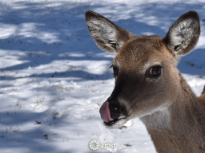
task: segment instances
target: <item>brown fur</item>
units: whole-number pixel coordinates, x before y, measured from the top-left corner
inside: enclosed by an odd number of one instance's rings
[[[172,25],[165,38],[162,38],[158,36],[136,36],[121,28],[102,16],[89,10],[86,14],[86,21],[88,25],[88,28],[94,40],[99,47],[105,51],[117,54],[113,61],[113,67],[118,68],[118,73],[115,77],[115,87],[111,95],[108,99],[109,103],[118,103],[124,106],[126,110],[123,114],[126,118],[126,121],[135,117],[139,117],[145,125],[153,141],[158,153],[200,153],[205,152],[205,89],[200,97],[196,97],[184,79],[176,68],[177,63],[176,59],[178,55],[184,55],[190,52],[195,46],[198,40],[200,33],[200,29],[199,18],[196,12],[192,11],[188,12],[183,15]],[[150,67],[157,65],[162,66],[162,75],[157,79],[149,78],[146,75],[150,68]]]
[[[201,96],[198,97],[199,102],[201,103],[205,111],[205,85],[204,88],[202,92]]]

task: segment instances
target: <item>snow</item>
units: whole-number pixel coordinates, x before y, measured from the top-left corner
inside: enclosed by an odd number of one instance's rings
[[[110,130],[105,128],[102,123],[99,112],[99,108],[108,97],[113,90],[114,82],[112,72],[109,68],[112,62],[114,55],[110,55],[100,50],[95,44],[88,31],[84,16],[85,11],[92,10],[103,15],[113,21],[120,26],[138,35],[147,34],[155,34],[163,37],[173,22],[181,15],[190,10],[195,10],[199,13],[201,25],[201,35],[198,43],[194,51],[181,59],[178,67],[196,95],[199,96],[205,83],[205,11],[205,4],[203,0],[192,0],[184,2],[180,0],[169,0],[165,1],[155,0],[141,0],[137,1],[127,0],[115,0],[111,1],[107,0],[31,0],[0,0],[0,7],[0,108],[0,149],[2,153],[34,153],[38,152],[63,153],[86,153],[93,152],[89,149],[88,144],[91,140],[96,140],[101,143],[108,144],[115,144],[115,149],[111,151],[101,148],[95,152],[115,152],[120,153],[124,152],[155,153],[155,149],[145,127],[138,118],[127,123],[128,128]]]

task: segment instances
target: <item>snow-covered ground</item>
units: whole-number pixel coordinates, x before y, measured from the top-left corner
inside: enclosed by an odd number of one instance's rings
[[[201,35],[198,44],[193,52],[181,59],[178,67],[192,88],[196,95],[200,95],[205,82],[205,1],[201,0],[184,1],[176,0],[159,1],[155,0],[87,0],[0,0],[0,153],[36,153],[40,152],[61,153],[78,153],[101,152],[111,152],[105,149],[100,149],[93,151],[89,150],[88,143],[92,140],[96,140],[101,143],[110,144],[115,144],[114,152],[122,153],[127,152],[152,153],[156,152],[149,136],[144,126],[139,119],[134,119],[132,125],[126,129],[121,129],[109,130],[104,127],[100,118],[99,109],[102,104],[110,94],[114,85],[114,81],[111,70],[109,69],[114,55],[110,55],[100,50],[95,44],[88,31],[84,16],[85,11],[92,10],[105,16],[124,28],[138,35],[147,34],[156,34],[163,37],[173,22],[181,15],[190,10],[195,10],[199,13],[201,25]]]

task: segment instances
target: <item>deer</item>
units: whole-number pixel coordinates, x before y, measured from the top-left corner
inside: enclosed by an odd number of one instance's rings
[[[108,19],[90,10],[85,13],[85,17],[89,32],[97,46],[104,51],[116,55],[112,63],[113,74],[115,79],[115,85],[111,94],[105,102],[101,105],[99,112],[105,126],[110,129],[120,128],[130,119],[139,118],[144,124],[158,153],[200,153],[205,152],[205,88],[199,98],[193,92],[190,87],[177,68],[179,58],[191,52],[197,44],[200,34],[200,22],[199,17],[196,11],[190,11],[180,16],[173,24],[168,31],[164,38],[156,35],[146,35],[138,36],[120,27]]]

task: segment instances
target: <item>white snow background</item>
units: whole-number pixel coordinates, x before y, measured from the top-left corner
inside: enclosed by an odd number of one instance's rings
[[[103,152],[111,152],[105,149],[100,149],[96,151],[91,151],[88,147],[89,140],[96,140],[102,143],[114,143],[116,146],[113,152],[122,153],[126,152],[131,153],[135,152],[140,153],[156,153],[153,144],[144,126],[139,119],[134,119],[132,125],[126,129],[121,129],[109,130],[104,127],[99,113],[99,109],[102,104],[108,97],[112,91],[114,86],[114,81],[112,72],[109,68],[112,62],[114,55],[110,55],[100,50],[95,44],[87,28],[84,15],[87,10],[92,10],[103,15],[122,27],[138,35],[151,34],[155,34],[164,37],[172,23],[181,15],[190,10],[195,10],[199,13],[201,25],[201,33],[199,41],[194,51],[181,59],[178,67],[196,95],[200,95],[205,82],[205,1],[189,0],[185,1],[181,0],[111,0],[12,0],[0,0],[0,153],[36,153],[40,152],[59,153],[80,153]]]

